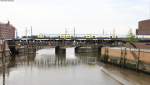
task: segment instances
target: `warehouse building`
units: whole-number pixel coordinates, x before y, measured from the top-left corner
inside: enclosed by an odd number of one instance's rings
[[[0,23],[0,39],[14,39],[15,37],[15,27],[11,25],[9,21],[7,22],[9,23]]]

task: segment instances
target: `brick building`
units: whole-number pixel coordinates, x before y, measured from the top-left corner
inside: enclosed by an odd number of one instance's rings
[[[8,20],[8,23],[0,23],[0,39],[3,39],[1,38],[6,39],[11,39],[15,38],[15,27],[10,24]]]
[[[139,35],[150,35],[150,19],[147,20],[139,21],[138,28],[136,31],[136,34]]]

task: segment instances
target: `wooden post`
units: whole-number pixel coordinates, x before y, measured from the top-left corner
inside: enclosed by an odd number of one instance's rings
[[[122,68],[123,60],[123,51],[121,46],[121,54],[120,58],[121,57],[120,61],[120,65]]]
[[[139,69],[140,57],[140,47],[138,50],[138,58],[137,62],[136,71],[140,70]]]
[[[27,40],[27,53],[29,57],[29,40]]]
[[[107,51],[105,46],[105,52],[103,58],[104,63],[106,59],[106,58],[107,54],[106,56],[107,52],[106,54]]]
[[[107,62],[108,62],[109,54],[109,50],[108,47],[106,52],[107,52],[106,56],[107,54],[106,61]]]
[[[127,51],[125,47],[125,51],[123,59],[123,66],[125,67],[126,62],[126,58],[125,58],[127,54]]]
[[[23,47],[24,51],[24,56],[25,54],[25,41],[23,39],[22,43],[23,41],[23,46],[24,48]]]

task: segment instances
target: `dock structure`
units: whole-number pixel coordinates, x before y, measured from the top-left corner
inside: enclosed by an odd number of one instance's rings
[[[101,61],[107,62],[113,64],[121,66],[121,67],[125,67],[137,70],[137,71],[140,70],[146,72],[150,72],[150,61],[149,57],[150,53],[150,50],[142,49],[129,48],[123,47],[104,47],[100,50],[102,50],[101,52],[102,56],[101,57]]]

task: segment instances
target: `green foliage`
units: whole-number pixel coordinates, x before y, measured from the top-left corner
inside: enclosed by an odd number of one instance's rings
[[[131,30],[130,30],[127,37],[128,37],[128,41],[129,43],[133,43],[138,41],[138,38],[133,34]]]

